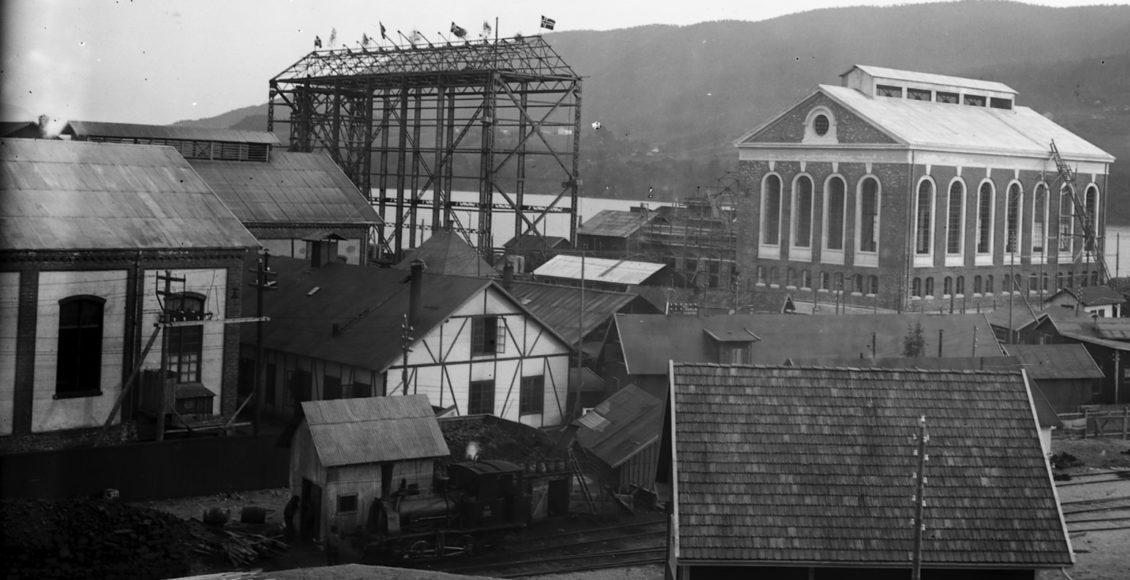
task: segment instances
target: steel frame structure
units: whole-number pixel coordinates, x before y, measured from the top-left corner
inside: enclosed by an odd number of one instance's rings
[[[268,131],[288,124],[291,151],[325,150],[385,217],[391,209],[395,219],[378,227],[379,245],[397,259],[423,239],[423,228],[457,230],[486,260],[494,262],[493,213],[514,212],[514,237],[529,234],[543,236],[547,216],[552,213],[569,214],[569,240],[575,243],[581,120],[581,79],[540,36],[398,45],[371,48],[315,50],[270,80]],[[477,202],[457,202],[450,195],[457,184],[478,190]],[[549,205],[529,205],[525,193],[553,193]],[[462,223],[456,209],[477,215],[477,229]],[[549,162],[528,177],[527,165],[544,158]]]

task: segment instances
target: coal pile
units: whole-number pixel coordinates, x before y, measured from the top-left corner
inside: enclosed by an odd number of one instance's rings
[[[169,514],[101,499],[53,500],[4,500],[0,506],[0,527],[3,531],[3,542],[0,548],[0,577],[11,579],[97,578],[130,579],[164,578],[188,575],[194,541],[187,522]]]
[[[491,416],[480,415],[474,416],[442,418],[439,422],[445,440],[452,455],[446,461],[457,462],[466,459],[465,455],[468,444],[474,442],[482,459],[501,459],[521,465],[527,462],[541,462],[565,459],[566,455],[545,432],[533,427]]]

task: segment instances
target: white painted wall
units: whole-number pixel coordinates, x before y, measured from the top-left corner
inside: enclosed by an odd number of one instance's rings
[[[40,273],[39,278],[34,376],[32,432],[41,432],[102,425],[121,391],[122,370],[124,357],[125,301],[127,290],[127,270],[111,270],[107,271],[46,271]],[[103,298],[103,347],[101,379],[101,394],[87,397],[55,399],[58,345],[59,301],[70,296],[86,294]]]
[[[0,272],[0,436],[12,434],[14,415],[14,393],[18,311],[18,297],[20,274],[16,272]]]
[[[220,410],[223,373],[224,341],[226,306],[228,287],[227,270],[222,268],[209,269],[170,270],[172,276],[186,279],[185,283],[175,282],[171,284],[171,292],[195,292],[205,296],[205,312],[213,312],[213,319],[205,323],[204,328],[201,376],[202,384],[214,393],[212,412],[218,414]],[[157,277],[164,274],[167,270],[146,270],[144,276],[142,334],[145,342],[153,330],[162,309],[156,290],[165,288],[163,282],[159,282]],[[162,340],[159,336],[144,362],[144,369],[160,369]]]

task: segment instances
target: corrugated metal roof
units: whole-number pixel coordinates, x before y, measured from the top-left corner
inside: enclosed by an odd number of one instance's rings
[[[615,210],[602,210],[580,226],[577,231],[578,235],[626,238],[636,233],[649,217],[645,213]]]
[[[1087,160],[1110,163],[1115,159],[1109,154],[1027,107],[1016,106],[1011,110],[891,98],[869,97],[853,89],[830,85],[819,85],[819,90],[894,137],[904,144],[919,149],[935,149],[972,153],[1011,154],[1050,159],[1050,145],[1053,139],[1063,158],[1070,160]]]
[[[580,281],[582,277],[582,259],[584,279],[586,281],[636,285],[642,283],[665,267],[663,263],[658,263],[565,255],[558,255],[543,264],[532,273],[536,276],[567,279]]]
[[[1082,344],[1044,344],[1038,345],[1008,344],[1003,346],[1008,354],[1017,358],[1031,377],[1035,379],[1100,379],[1106,376]]]
[[[256,240],[184,159],[170,147],[79,142],[58,140],[7,139],[0,141],[0,249],[25,250],[243,248],[259,246]]]
[[[580,426],[577,432],[578,443],[610,467],[618,467],[649,446],[657,442],[662,431],[664,405],[663,401],[634,385],[628,385],[615,393],[577,421]]]
[[[358,225],[374,225],[381,222],[381,218],[335,163],[325,153],[296,153],[277,151],[272,153],[269,163],[202,160],[193,159],[189,162],[242,222],[254,226],[283,226],[298,224],[308,227],[313,224]]]
[[[913,71],[909,71],[869,65],[855,65],[852,70],[858,69],[874,77],[918,83],[930,84],[1016,94],[1015,90],[1005,84],[998,82]],[[843,76],[849,74],[851,70],[840,75]]]
[[[403,316],[408,313],[410,288],[409,273],[405,271],[339,263],[331,263],[319,268],[311,268],[303,259],[271,258],[271,269],[276,272],[277,290],[268,293],[264,301],[264,314],[272,319],[264,327],[264,348],[381,371],[403,356],[399,341],[385,338],[400,336]],[[454,310],[492,285],[491,280],[424,273],[420,319],[416,321],[414,335],[419,339],[444,320]],[[252,325],[242,325],[242,342],[254,345],[256,332]],[[244,296],[245,312],[255,312],[257,294],[248,291]],[[248,270],[243,276],[247,284],[253,284],[256,273]],[[340,333],[334,337],[333,327],[339,325]]]
[[[615,314],[631,304],[640,300],[637,295],[628,293],[588,289],[584,289],[584,306],[583,329],[579,330],[581,321],[581,289],[577,287],[569,287],[538,283],[514,281],[508,291],[513,296],[540,320],[554,329],[571,344],[576,344],[580,338],[606,322]],[[650,303],[644,301],[639,303],[650,307]]]
[[[429,273],[490,278],[497,274],[493,267],[481,258],[477,251],[472,247],[459,235],[454,232],[439,230],[416,248],[408,251],[403,258],[394,268],[410,271],[412,262],[417,259],[423,260]]]
[[[1079,303],[1085,306],[1094,306],[1126,303],[1126,299],[1121,293],[1114,289],[1107,286],[1083,286],[1085,287],[1068,288],[1063,290],[1052,297],[1049,301],[1054,299],[1061,293],[1067,293],[1074,297]]]
[[[925,416],[929,436],[923,560],[925,566],[1039,568],[1071,565],[1072,553],[1047,463],[1042,450],[1027,386],[1021,373],[787,368],[676,364],[673,379],[677,554],[681,562],[700,560],[758,564],[819,562],[825,565],[907,566],[912,544],[914,450],[919,418]]]
[[[252,131],[179,125],[154,125],[84,121],[69,121],[62,133],[82,139],[96,137],[103,137],[127,139],[161,139],[211,141],[239,143],[256,143],[277,146],[279,142],[276,136],[269,132]]]
[[[426,395],[376,397],[303,402],[302,406],[318,456],[323,466],[327,467],[446,456],[449,450]]]
[[[518,252],[537,251],[571,247],[567,239],[559,236],[541,236],[533,234],[525,234],[517,238],[512,238],[503,244],[504,248]]]
[[[1130,351],[1130,341],[1123,337],[1130,336],[1130,319],[1093,317],[1089,315],[1077,315],[1071,310],[1059,308],[1055,308],[1045,311],[1055,330],[1062,336],[1083,342],[1093,344],[1120,351]]]
[[[779,365],[791,358],[831,357],[848,358],[872,355],[871,340],[877,338],[876,357],[898,357],[903,355],[905,336],[918,323],[922,324],[926,356],[937,357],[939,329],[942,333],[942,355],[947,356],[1004,356],[985,317],[977,314],[956,315],[880,314],[865,316],[813,316],[782,314],[736,314],[712,316],[617,315],[615,320],[628,373],[634,375],[666,374],[669,358],[681,362],[716,362],[713,348],[704,332],[708,328],[728,328],[735,332],[749,331],[761,338],[750,349],[753,363]]]

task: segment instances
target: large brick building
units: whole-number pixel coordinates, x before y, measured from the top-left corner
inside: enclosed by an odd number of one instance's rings
[[[1113,157],[1031,109],[1016,104],[1016,92],[1001,83],[857,65],[841,76],[841,86],[821,85],[802,100],[738,140],[740,170],[750,195],[739,203],[739,264],[755,291],[787,292],[801,299],[827,301],[819,293],[842,294],[842,301],[888,308],[927,311],[1008,301],[1009,291],[1043,299],[1061,288],[1095,284],[1101,274],[1081,235],[1080,219],[1089,219],[1100,239],[1105,228],[1109,168]],[[1076,215],[1070,195],[1063,190],[1050,151],[1053,143],[1076,174],[1076,187],[1088,215]]]

